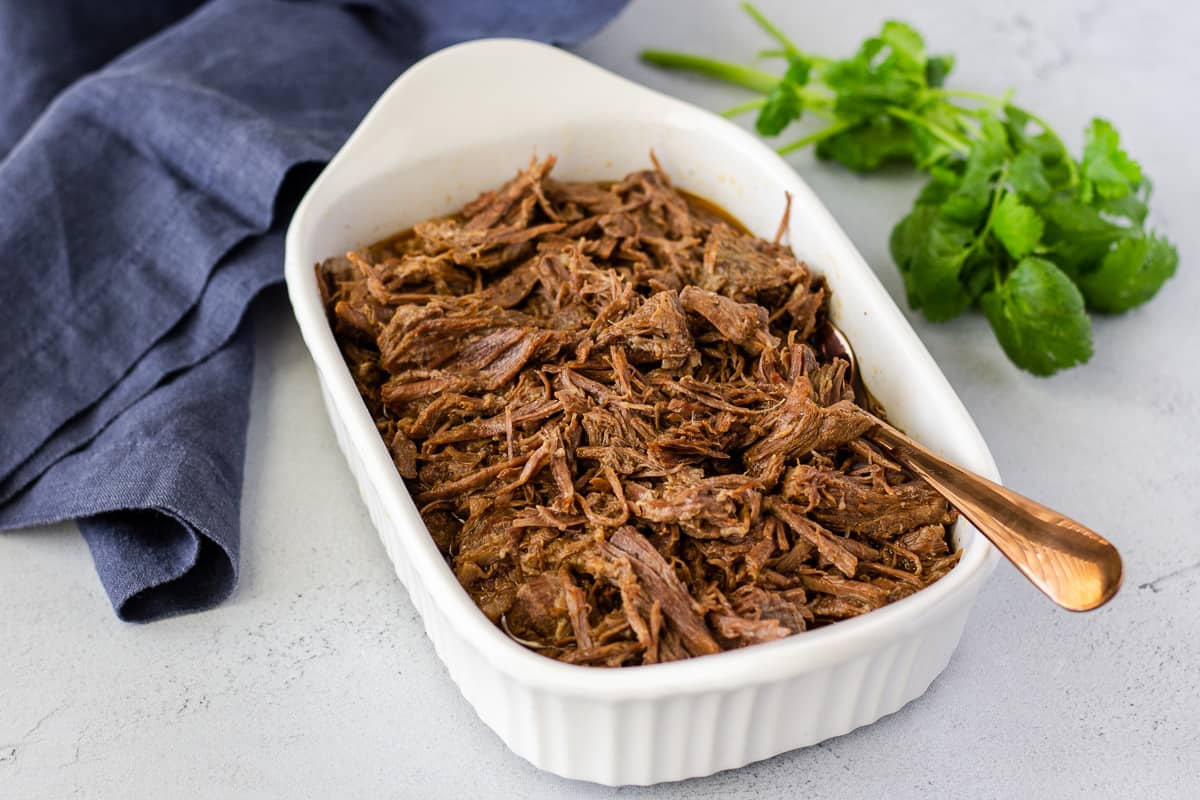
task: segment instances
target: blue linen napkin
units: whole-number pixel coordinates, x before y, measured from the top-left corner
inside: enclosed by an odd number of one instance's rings
[[[483,36],[515,36],[564,43],[585,38],[617,12],[625,0],[493,2],[486,0],[403,0],[345,3],[272,0],[139,0],[119,3],[55,0],[30,3],[0,3],[0,309],[0,530],[77,518],[106,592],[121,619],[145,621],[212,606],[230,595],[237,581],[240,501],[253,347],[245,312],[256,295],[282,278],[283,232],[299,195],[391,81],[419,57],[449,44]]]

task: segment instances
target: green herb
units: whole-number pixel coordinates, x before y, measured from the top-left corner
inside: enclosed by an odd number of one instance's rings
[[[1086,130],[1082,158],[1075,159],[1057,132],[1042,118],[999,97],[943,87],[954,65],[953,56],[928,54],[922,35],[903,22],[889,21],[847,58],[832,59],[804,51],[748,2],[742,7],[776,44],[759,56],[785,61],[783,75],[683,52],[645,51],[641,56],[652,65],[698,73],[752,90],[761,96],[728,111],[729,116],[757,110],[756,131],[771,138],[814,116],[825,123],[778,149],[782,154],[813,145],[818,157],[864,173],[895,163],[916,166],[931,178],[890,237],[890,250],[903,277],[909,304],[932,321],[948,320],[975,306],[982,309],[1006,354],[1017,365],[1040,376],[1088,361],[1093,350],[1088,312],[1120,313],[1148,301],[1175,272],[1179,254],[1166,238],[1145,227],[1151,185],[1138,164],[1122,148],[1117,130],[1106,120],[1095,118]]]
[[[1049,261],[1034,256],[1019,262],[1000,285],[982,296],[981,305],[1003,348],[1012,360],[1036,375],[1050,375],[1058,370],[1088,361],[1092,354],[1091,329],[1080,291],[1065,273]]]

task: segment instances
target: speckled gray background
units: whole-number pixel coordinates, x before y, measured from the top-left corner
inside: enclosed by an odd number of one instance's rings
[[[481,724],[450,682],[378,543],[326,422],[313,371],[279,292],[256,311],[260,336],[245,490],[243,580],[232,600],[212,612],[140,627],[116,622],[95,577],[85,545],[70,524],[0,536],[0,798],[219,797],[599,797],[611,795],[742,798],[907,797],[1196,797],[1200,780],[1200,422],[1200,368],[1200,272],[1200,165],[1196,5],[1180,2],[1033,1],[783,3],[762,4],[804,46],[842,54],[887,16],[911,20],[940,49],[960,56],[952,85],[996,92],[1013,85],[1021,101],[1050,117],[1075,146],[1090,114],[1113,118],[1156,184],[1155,221],[1180,245],[1182,271],[1149,306],[1096,325],[1096,355],[1090,365],[1050,380],[1035,380],[1008,365],[980,316],[936,327],[908,314],[987,437],[1007,482],[1099,528],[1123,548],[1127,585],[1112,605],[1085,617],[1057,611],[1003,564],[985,589],[954,661],[925,696],[889,718],[836,740],[713,777],[647,789],[611,790],[546,776],[513,755]],[[741,59],[761,45],[758,33],[729,2],[635,2],[613,25],[579,51],[605,67],[712,109],[729,106],[738,93],[649,70],[634,60],[642,46],[688,48]],[[797,154],[791,161],[831,209],[899,302],[903,291],[885,250],[887,234],[918,188],[911,176],[860,179]]]

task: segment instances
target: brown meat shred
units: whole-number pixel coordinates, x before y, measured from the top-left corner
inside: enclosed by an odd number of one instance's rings
[[[322,300],[350,372],[397,466],[456,577],[482,611],[514,640],[546,656],[581,665],[617,666],[659,663],[772,641],[876,609],[921,589],[948,572],[958,559],[947,532],[956,515],[930,486],[878,452],[865,437],[872,423],[860,410],[843,361],[824,362],[808,340],[827,311],[825,283],[784,245],[756,238],[706,204],[675,189],[658,165],[613,183],[556,181],[549,157],[447,218],[429,220],[398,236],[316,266]]]

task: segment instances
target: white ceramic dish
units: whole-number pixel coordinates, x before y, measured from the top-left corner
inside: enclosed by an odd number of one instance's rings
[[[833,291],[832,314],[854,343],[870,386],[897,423],[925,444],[986,476],[998,478],[991,456],[958,398],[872,272],[821,203],[788,165],[754,137],[713,114],[632,84],[557,49],[524,41],[488,39],[443,50],[412,67],[389,88],[310,190],[292,220],[287,239],[287,283],[297,320],[316,365],[332,423],[375,525],[442,661],[479,716],[520,756],[558,775],[608,784],[644,784],[710,774],[833,737],[879,719],[923,693],[949,661],[975,598],[998,556],[974,529],[961,522],[955,534],[965,553],[956,568],[929,589],[867,615],[774,643],[671,664],[612,670],[562,664],[517,646],[487,620],[462,590],[429,536],[349,376],[319,302],[312,265],[325,258],[367,244],[430,216],[446,213],[507,179],[535,153],[560,157],[555,176],[568,179],[615,178],[646,166],[651,147],[677,185],[720,204],[760,236],[774,233],[787,191],[793,196],[789,236],[798,255],[824,273]]]

